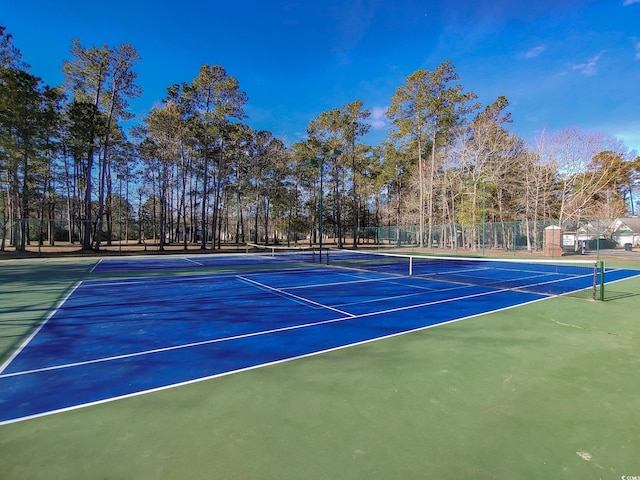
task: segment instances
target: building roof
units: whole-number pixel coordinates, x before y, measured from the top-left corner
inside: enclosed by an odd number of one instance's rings
[[[640,233],[640,218],[636,217],[632,217],[628,218],[617,218],[613,225],[614,234],[633,233]]]

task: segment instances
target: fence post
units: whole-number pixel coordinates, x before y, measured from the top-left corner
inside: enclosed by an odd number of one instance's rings
[[[599,260],[600,256],[600,236],[601,238],[600,229],[600,220],[598,217],[597,222],[597,230],[596,249],[596,259]]]

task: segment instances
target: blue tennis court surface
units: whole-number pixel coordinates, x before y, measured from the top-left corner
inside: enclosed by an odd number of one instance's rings
[[[93,269],[93,272],[102,273],[112,273],[146,271],[163,271],[184,269],[213,268],[221,270],[234,271],[238,268],[244,268],[254,266],[271,266],[281,264],[289,264],[293,260],[307,261],[313,253],[304,251],[297,255],[280,256],[236,254],[220,255],[206,255],[189,257],[179,256],[139,257],[135,259],[127,258],[118,258],[104,259],[98,262]]]
[[[234,268],[243,264],[243,272],[84,281],[78,285],[30,338],[0,370],[0,424],[107,401],[311,355],[330,350],[429,327],[546,298],[540,293],[504,289],[342,268],[286,268],[263,271],[250,269],[251,261],[261,265],[274,259],[229,255],[191,258],[117,259],[100,261],[93,272],[123,272],[141,269],[157,271],[210,266]],[[612,270],[606,273],[609,281],[636,276],[640,271]]]

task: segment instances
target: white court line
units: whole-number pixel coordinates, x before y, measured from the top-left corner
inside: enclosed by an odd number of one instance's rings
[[[495,288],[501,291],[516,291],[521,292],[536,293],[554,296],[565,295],[565,294],[586,289],[591,287],[589,286],[560,294],[555,294],[543,293],[531,290],[531,288],[549,284],[560,283],[571,281],[581,278],[590,278],[594,276],[592,272],[578,275],[568,276],[565,275],[557,279],[523,285],[517,285],[512,287],[499,285],[503,283],[515,282],[521,279],[516,278],[501,280],[497,279],[494,283],[488,282],[484,284],[477,282],[472,282],[464,281],[464,277],[456,280],[449,279],[445,277],[449,272],[443,272],[432,274],[417,274],[414,278],[420,278],[429,279],[446,283],[450,283],[468,285],[484,286],[488,288]],[[532,278],[545,277],[550,277],[550,273],[541,272],[541,274],[530,277],[523,277],[524,280]],[[467,269],[468,275],[460,275],[474,278]],[[552,275],[563,275],[555,272]],[[443,275],[442,279],[438,278],[438,275]]]
[[[340,310],[330,306],[313,301],[304,297],[298,296],[277,288],[272,287],[267,285],[250,279],[242,276],[237,275],[237,278],[243,281],[266,290],[271,291],[279,295],[292,298],[297,300],[305,304],[309,304],[317,306],[323,309],[327,309],[341,314],[346,316],[355,317],[355,316],[346,311]]]
[[[191,259],[192,258],[184,257],[180,257],[183,259],[187,261],[195,264],[199,266],[205,266],[204,264]]]
[[[434,279],[427,276],[416,275],[411,277],[403,275],[391,275],[379,272],[352,268],[340,267],[349,270],[356,270],[363,273],[378,274],[382,276],[374,278],[362,278],[356,277],[352,274],[339,274],[357,279],[353,280],[349,280],[332,282],[318,283],[302,285],[295,285],[280,287],[289,290],[298,290],[321,287],[327,287],[354,284],[380,282],[383,283],[393,283],[413,289],[441,292],[463,288],[466,288],[470,285],[466,283],[460,286],[459,282],[447,282],[456,285],[452,287],[443,289],[437,289],[432,287],[413,284],[407,284],[399,282],[398,279],[411,279],[429,282],[427,281],[442,283],[440,280]],[[252,275],[257,276],[265,275],[264,272],[259,272]],[[268,272],[266,275],[270,275]]]
[[[399,295],[393,295],[385,297],[372,298],[364,301],[350,302],[344,302],[339,304],[341,307],[367,304],[379,302],[396,299],[406,298],[419,295],[425,295],[425,291],[420,291]]]
[[[385,282],[393,280],[396,280],[396,277],[383,277],[379,278],[363,279],[321,283],[302,285],[287,286],[283,287],[290,290],[301,289],[313,288],[318,287],[323,287],[344,285],[364,283],[379,282]]]
[[[72,288],[67,294],[49,314],[45,319],[32,333],[16,350],[0,367],[0,378],[3,376],[2,373],[19,353],[21,352],[43,327],[55,314],[69,298],[78,288],[82,284],[82,280],[72,287]]]
[[[141,264],[144,265],[144,260],[152,261],[147,257],[137,256],[132,257],[127,257],[126,263],[131,265],[135,267],[136,266]],[[206,265],[196,261],[184,256],[179,257],[174,257],[174,259],[177,259],[203,267]],[[99,259],[99,260],[90,271],[90,273],[94,273],[98,267],[105,260],[105,256]],[[118,258],[117,259],[113,259],[110,261],[117,261],[123,259]],[[145,259],[141,262],[130,261],[132,260],[140,260]],[[109,261],[104,262],[109,264]]]
[[[200,281],[208,279],[222,279],[235,278],[237,274],[229,270],[222,273],[194,273],[187,275],[167,275],[148,277],[129,277],[112,280],[96,279],[84,280],[82,284],[96,286],[111,286],[134,285],[140,284],[149,285],[152,283],[160,283],[169,282],[173,283],[184,282]]]
[[[380,302],[397,299],[407,298],[420,295],[422,296],[425,295],[425,291],[415,291],[415,292],[398,295],[392,295],[385,297],[381,297],[369,299],[369,300],[353,302],[344,302],[339,304],[340,307],[368,304],[373,303]],[[425,290],[430,290],[430,293],[437,293],[447,291],[452,289],[435,290],[431,289],[422,289]],[[471,288],[471,286],[461,286],[456,289],[467,288]]]
[[[219,343],[275,333],[303,328],[346,320],[353,318],[353,316],[347,318],[343,317],[335,319],[285,327],[219,338],[160,348],[136,352],[114,356],[59,365],[5,374],[0,374],[0,378],[6,378],[68,368],[106,362],[171,351],[196,347],[211,344]]]
[[[102,262],[103,262],[104,258],[100,258],[96,264],[94,265],[90,271],[90,273],[95,273],[95,271]]]
[[[410,277],[389,276],[387,273],[386,275],[374,278],[362,278],[356,277],[352,274],[340,274],[340,275],[356,279],[349,280],[329,282],[298,285],[287,285],[279,288],[284,288],[288,290],[298,290],[321,287],[329,287],[354,284],[380,282],[386,283],[388,282],[392,283],[397,282],[398,278],[412,278]],[[251,275],[253,276],[273,275],[269,273],[259,272],[257,273]],[[413,286],[412,284],[411,288],[420,288],[424,290],[433,290],[433,288]],[[365,270],[362,270],[363,273],[378,273]],[[418,276],[414,278],[424,280]],[[403,285],[402,283],[398,283],[398,285]]]
[[[290,286],[280,287],[289,290],[295,290],[308,289],[322,287],[330,287],[344,285],[376,282],[387,283],[391,283],[406,287],[413,290],[417,289],[422,291],[408,293],[400,295],[393,295],[386,297],[372,299],[364,301],[350,302],[342,302],[338,306],[343,307],[353,305],[359,305],[367,303],[372,303],[400,298],[405,298],[418,295],[424,295],[424,291],[435,292],[442,292],[461,289],[471,287],[466,284],[438,290],[433,288],[417,285],[408,285],[397,281],[399,277],[395,276],[389,277],[384,277],[369,279],[362,279],[338,282],[332,282],[295,286]],[[309,303],[316,304],[316,303],[303,297],[296,297],[282,290],[254,281],[257,284],[265,288],[273,290],[279,293],[297,298],[302,298],[303,303]],[[422,277],[414,277],[422,281],[429,281],[429,279]],[[349,313],[336,310],[340,313],[350,315]],[[325,308],[332,308],[325,305],[318,304]],[[251,280],[247,277],[238,277],[247,280]],[[263,275],[258,272],[258,276]]]

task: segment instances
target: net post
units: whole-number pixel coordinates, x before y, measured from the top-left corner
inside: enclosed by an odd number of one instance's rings
[[[413,276],[413,258],[411,255],[409,258],[409,276]]]
[[[599,263],[600,269],[600,290],[599,299],[600,301],[604,301],[605,297],[605,270],[604,261],[600,261]]]

